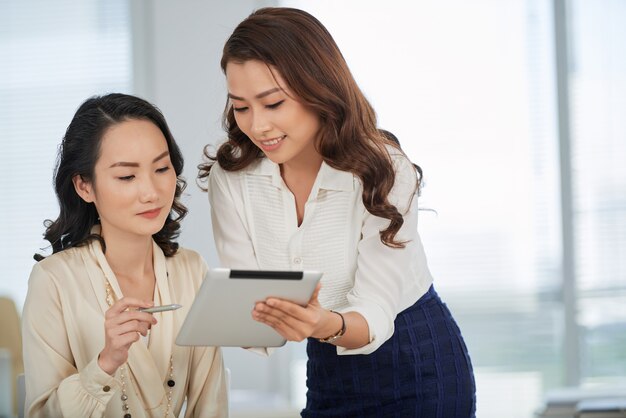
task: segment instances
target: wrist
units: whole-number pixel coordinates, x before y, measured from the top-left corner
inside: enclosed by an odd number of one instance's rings
[[[341,322],[339,328],[333,328],[338,330],[331,334],[323,338],[317,339],[321,342],[326,343],[332,343],[343,336],[346,331],[346,325],[344,315],[338,312],[330,310],[330,313],[339,318]]]
[[[341,319],[338,314],[331,310],[323,309],[323,314],[321,319],[316,329],[311,335],[312,338],[318,339],[322,339],[334,334],[341,328]]]
[[[111,376],[113,376],[117,370],[118,367],[113,365],[108,361],[107,361],[105,356],[101,355],[103,354],[102,352],[98,355],[97,362],[98,366],[106,373],[110,375]]]

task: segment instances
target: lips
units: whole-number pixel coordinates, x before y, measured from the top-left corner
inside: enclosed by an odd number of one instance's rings
[[[281,145],[283,140],[285,139],[286,135],[285,135],[274,138],[265,140],[259,140],[262,149],[266,151],[271,151],[276,149]]]
[[[161,208],[158,208],[147,211],[137,214],[145,218],[152,219],[156,217],[160,214]]]

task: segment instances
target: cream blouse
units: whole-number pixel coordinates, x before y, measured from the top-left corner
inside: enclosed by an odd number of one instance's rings
[[[112,378],[97,365],[97,357],[104,346],[104,314],[108,308],[105,283],[109,281],[117,299],[122,297],[120,287],[97,241],[93,241],[90,245],[65,250],[48,257],[34,266],[30,277],[28,292],[23,310],[23,344],[26,385],[26,409],[28,417],[102,417],[121,418],[124,414],[122,410],[120,370]],[[228,413],[227,387],[221,350],[213,347],[178,347],[174,341],[207,269],[206,265],[198,254],[182,248],[172,257],[166,257],[155,242],[153,248],[154,271],[156,276],[155,305],[177,303],[184,306],[178,310],[155,314],[159,323],[152,328],[149,343],[135,342],[129,350],[128,371],[125,381],[130,411],[133,418],[163,417],[166,411],[170,360],[171,356],[175,383],[172,394],[172,405],[168,417],[177,417],[186,398],[187,402],[185,417],[226,417]]]
[[[298,226],[294,196],[282,180],[279,165],[264,157],[246,169],[229,173],[216,164],[211,168],[208,185],[214,237],[218,254],[224,267],[246,269],[303,270],[317,270],[323,272],[322,283],[319,299],[323,307],[341,312],[357,311],[367,320],[370,333],[370,343],[358,349],[337,348],[338,354],[365,354],[373,352],[393,335],[396,315],[416,302],[428,289],[433,281],[427,265],[425,254],[417,229],[417,198],[415,194],[416,172],[409,160],[397,151],[390,149],[396,174],[395,184],[388,198],[404,216],[404,223],[396,236],[397,240],[408,242],[404,249],[392,249],[381,242],[379,232],[388,226],[389,220],[372,215],[366,210],[362,200],[363,187],[359,179],[351,173],[337,170],[323,162],[307,201],[302,224]]]

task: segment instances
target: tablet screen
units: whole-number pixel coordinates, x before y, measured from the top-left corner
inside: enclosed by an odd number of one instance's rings
[[[191,346],[265,347],[275,347],[284,345],[286,340],[269,326],[253,320],[252,313],[255,303],[274,297],[291,301],[306,306],[322,274],[314,271],[233,270],[222,268],[209,270],[193,303],[188,311],[176,341],[176,345]]]

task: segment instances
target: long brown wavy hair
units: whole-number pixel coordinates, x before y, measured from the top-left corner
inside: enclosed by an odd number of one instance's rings
[[[361,180],[363,187],[362,197],[365,208],[372,214],[390,220],[389,226],[380,232],[381,241],[389,247],[404,248],[404,242],[396,241],[395,237],[403,223],[403,216],[387,199],[394,184],[395,172],[387,147],[394,147],[401,151],[399,145],[384,133],[378,130],[375,112],[356,83],[341,52],[329,32],[315,17],[301,10],[290,8],[263,8],[256,11],[238,25],[224,46],[221,67],[225,74],[228,62],[242,63],[251,60],[258,60],[278,71],[298,100],[320,117],[320,129],[316,148],[326,163],[336,169],[353,173]],[[229,139],[217,149],[216,155],[212,157],[208,146],[204,148],[205,163],[199,165],[199,180],[204,181],[208,176],[212,165],[216,162],[227,171],[236,171],[244,169],[259,158],[263,158],[264,154],[237,126],[232,108],[227,100],[223,121]],[[416,193],[421,179],[421,170],[416,165]]]

